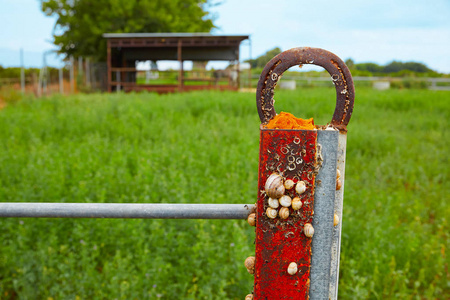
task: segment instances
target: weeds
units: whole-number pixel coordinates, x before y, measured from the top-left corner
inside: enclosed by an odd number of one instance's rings
[[[0,200],[7,202],[95,202],[252,203],[256,202],[259,140],[259,121],[253,94],[207,92],[167,95],[143,94],[108,94],[76,95],[65,98],[58,96],[37,101],[26,100],[0,110]],[[448,164],[450,93],[421,90],[403,90],[377,91],[362,89],[357,91],[354,114],[349,126],[339,296],[344,299],[445,299],[450,293],[448,263],[450,206],[447,199],[450,192]],[[253,279],[243,266],[243,260],[254,252],[254,230],[245,221],[215,220],[1,219],[2,228],[0,254],[0,298],[9,299],[178,299],[241,299],[252,290]],[[334,91],[330,89],[305,89],[300,92],[277,91],[276,109],[291,112],[300,117],[315,117],[317,125],[330,121],[334,108]]]

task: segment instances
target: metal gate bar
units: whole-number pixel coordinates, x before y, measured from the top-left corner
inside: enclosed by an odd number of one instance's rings
[[[144,204],[116,203],[0,203],[0,217],[41,218],[130,218],[153,219],[247,219],[248,215],[254,211],[254,204],[162,204],[148,203]]]

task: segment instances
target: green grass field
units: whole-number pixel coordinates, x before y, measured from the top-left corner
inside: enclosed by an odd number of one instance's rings
[[[0,111],[0,202],[102,202],[251,203],[256,202],[259,140],[259,123],[254,94],[226,92],[198,92],[172,95],[140,94],[103,94],[23,100]],[[358,89],[353,117],[349,125],[339,294],[341,299],[448,299],[450,294],[449,254],[450,248],[450,204],[449,163],[450,93],[421,90],[374,91],[370,89]],[[246,272],[243,261],[254,252],[254,229],[243,220],[110,220],[88,219],[0,219],[0,299],[243,299],[252,289],[254,277]],[[316,125],[330,121],[334,107],[334,90],[326,88],[276,92],[276,111],[289,111],[300,117],[315,117]]]

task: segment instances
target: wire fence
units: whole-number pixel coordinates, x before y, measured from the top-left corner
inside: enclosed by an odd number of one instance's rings
[[[391,88],[406,89],[417,89],[444,90],[450,91],[450,78],[411,77],[370,77],[356,76],[352,78],[357,87],[371,87],[378,90],[383,90]],[[335,88],[330,76],[322,76],[318,77],[308,76],[304,76],[301,72],[297,75],[291,74],[283,76],[279,82],[278,87],[282,89],[293,89],[311,87],[326,87]],[[240,76],[241,80],[241,87],[248,87],[255,88],[259,79],[259,75],[253,74],[250,76],[243,74]]]
[[[53,68],[45,65],[40,69],[28,69],[19,73],[13,78],[0,78],[0,100],[5,101],[19,99],[24,94],[30,94],[39,97],[55,94],[69,95],[78,93],[101,92],[107,91],[107,66],[105,62],[92,62],[88,59],[81,58],[77,59],[70,58],[62,68]],[[358,87],[372,87],[378,90],[383,90],[391,88],[412,88],[450,91],[450,78],[406,77],[402,78],[396,77],[367,77],[357,76],[352,78]],[[294,74],[285,75],[279,83],[279,88],[293,90],[298,88],[313,87],[333,87],[333,82],[329,76],[322,76],[318,77],[308,76],[298,73],[298,75]],[[156,84],[167,83],[171,80],[176,82],[177,71],[140,71],[136,70],[134,79],[136,84]],[[217,71],[208,71],[200,72],[196,70],[185,70],[187,84],[197,84],[202,83],[209,78],[209,85],[218,83]],[[238,77],[241,89],[255,89],[259,78],[259,74],[255,74],[250,70],[241,70]]]
[[[31,68],[26,70],[22,69],[20,73],[16,72],[15,77],[7,78],[0,78],[0,96],[9,93],[10,98],[17,94],[31,94],[37,97],[47,96],[54,94],[61,94],[65,95],[83,92],[96,92],[106,90],[106,63],[100,62],[92,62],[88,59],[81,58],[77,59],[71,58],[65,62],[64,66],[60,68],[49,67],[45,65],[41,69]]]

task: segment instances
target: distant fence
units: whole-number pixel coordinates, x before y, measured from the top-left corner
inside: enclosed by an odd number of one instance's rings
[[[27,94],[33,94],[37,97],[46,96],[57,93],[66,95],[81,92],[102,91],[106,90],[106,63],[94,63],[82,58],[76,60],[72,59],[68,60],[63,68],[54,68],[44,67],[31,73],[31,75],[27,76],[12,78],[0,78],[0,89],[10,89]]]
[[[387,82],[389,87],[396,88],[423,88],[433,90],[450,90],[450,78],[410,77],[370,77],[356,76],[352,78],[356,85],[371,87],[378,82]],[[290,82],[285,86],[290,87],[294,86],[295,88],[302,87],[333,87],[333,83],[330,77],[308,77],[302,76],[300,72],[298,76],[289,74],[282,77],[280,84],[283,82]],[[251,76],[251,84],[249,84],[249,76],[241,76],[241,87],[255,87],[260,76],[255,74]]]
[[[62,94],[66,95],[81,92],[95,92],[107,90],[107,72],[106,63],[94,63],[81,58],[77,60],[69,60],[64,67],[57,69],[44,67],[21,80],[20,76],[16,78],[0,78],[0,89],[11,89],[17,92],[21,91],[27,94],[32,94],[38,97],[54,94]],[[357,86],[372,87],[376,89],[397,88],[417,88],[450,91],[450,78],[408,77],[368,77],[356,76],[352,78]],[[282,77],[280,84],[281,88],[293,89],[304,87],[333,87],[333,83],[330,77],[304,77],[300,72],[298,76],[290,74]],[[170,71],[136,71],[135,85],[176,83],[178,71],[174,70]],[[229,84],[229,79],[215,76],[218,71],[206,71],[200,72],[195,70],[191,71],[185,70],[185,83],[194,86],[200,84],[217,85]],[[249,70],[241,70],[239,78],[241,88],[255,88],[259,77],[256,73],[250,76]]]

